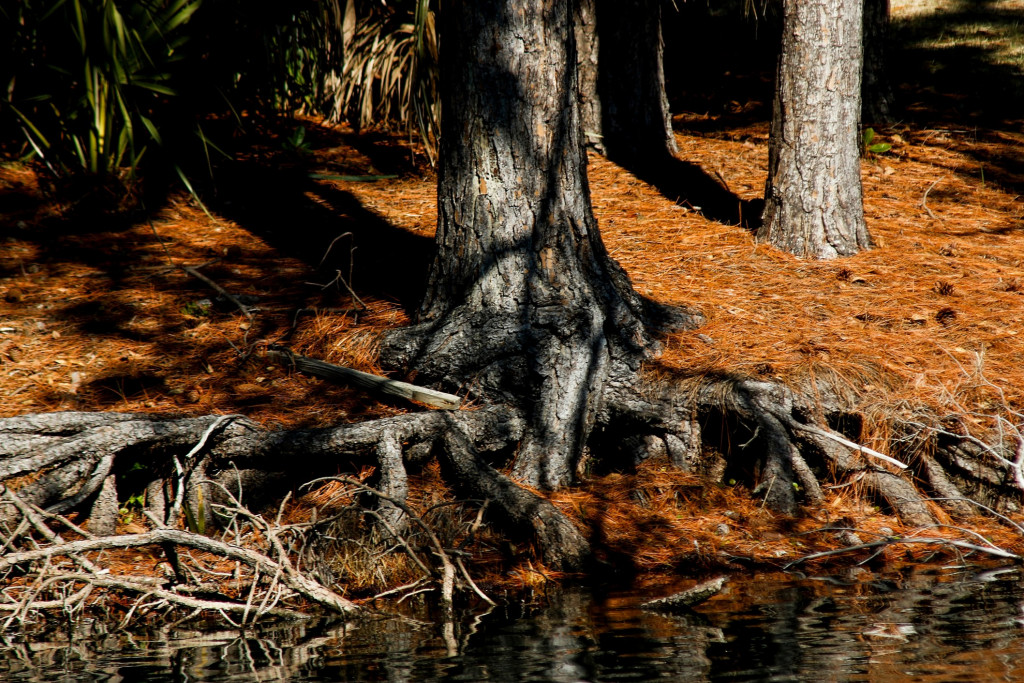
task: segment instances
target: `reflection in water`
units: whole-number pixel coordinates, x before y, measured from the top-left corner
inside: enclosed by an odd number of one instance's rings
[[[1024,680],[1024,593],[1019,570],[975,571],[948,569],[879,579],[868,574],[810,578],[779,575],[732,579],[723,594],[698,608],[701,614],[673,617],[642,612],[636,605],[653,596],[624,592],[600,594],[573,588],[549,597],[543,607],[524,611],[522,607],[499,609],[447,625],[397,618],[351,623],[282,624],[242,635],[234,631],[181,631],[135,635],[102,633],[94,623],[79,624],[74,638],[28,639],[11,635],[0,640],[0,681],[372,681],[708,681],[785,680],[804,681],[931,681]]]

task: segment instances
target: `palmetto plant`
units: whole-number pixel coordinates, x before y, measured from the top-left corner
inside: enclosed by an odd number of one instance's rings
[[[57,176],[77,174],[132,177],[147,151],[161,145],[160,159],[189,184],[178,164],[188,139],[199,141],[194,150],[205,154],[215,146],[199,127],[205,118],[231,111],[241,125],[241,113],[298,112],[352,121],[357,127],[396,124],[420,134],[432,159],[438,134],[438,37],[429,0],[295,0],[286,3],[264,0],[4,0],[0,9],[0,145],[16,136]]]
[[[438,35],[433,11],[428,0],[411,0],[391,5],[371,5],[363,16],[356,18],[354,0],[349,0],[345,17],[345,64],[332,114],[335,119],[346,117],[361,128],[376,123],[395,122],[419,133],[430,157],[434,160],[439,130],[440,110],[438,56]]]
[[[188,36],[182,29],[199,6],[200,0],[139,0],[132,2],[109,0],[55,0],[51,2],[17,0],[0,19],[17,27],[14,66],[8,77],[6,103],[33,150],[56,175],[75,170],[98,175],[113,175],[124,169],[131,176],[150,144],[162,140],[154,114],[175,91],[171,86],[171,71]]]

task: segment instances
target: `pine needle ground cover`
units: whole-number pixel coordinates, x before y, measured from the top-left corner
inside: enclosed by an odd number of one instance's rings
[[[314,426],[400,413],[409,407],[291,372],[262,355],[267,344],[284,343],[300,353],[376,373],[376,339],[381,330],[404,324],[416,300],[415,277],[425,266],[435,219],[435,180],[428,167],[407,162],[414,150],[389,137],[368,145],[346,131],[309,122],[316,143],[311,156],[299,162],[282,157],[271,136],[242,163],[297,179],[277,186],[238,185],[212,205],[212,219],[184,195],[174,198],[151,218],[126,225],[63,219],[67,207],[47,197],[28,167],[7,166],[0,173],[2,222],[8,229],[0,253],[0,410],[4,416],[58,410],[107,410],[191,415],[238,412],[267,423]],[[918,410],[970,415],[980,435],[995,427],[997,418],[1022,409],[1024,386],[1024,204],[1011,189],[1017,179],[991,168],[983,179],[978,157],[1013,158],[1021,142],[1014,133],[902,128],[882,131],[893,151],[862,162],[866,214],[877,247],[857,256],[830,262],[806,262],[755,242],[749,230],[704,219],[698,207],[677,203],[601,157],[591,158],[590,177],[595,209],[609,249],[628,271],[639,291],[657,300],[696,306],[708,319],[700,330],[669,335],[647,372],[692,376],[726,373],[797,381],[811,375],[846,384],[863,398],[862,442],[884,451],[890,418],[912,419]],[[902,533],[898,520],[860,502],[838,481],[825,508],[798,520],[780,518],[759,506],[739,483],[704,486],[697,477],[652,460],[637,470],[596,475],[553,499],[596,536],[606,559],[625,561],[636,571],[661,573],[728,564],[738,558],[780,566],[810,551],[839,545],[834,533],[815,531],[837,522],[881,535]],[[743,199],[757,199],[765,177],[767,129],[759,124],[717,135],[689,133],[685,116],[676,121],[680,150]],[[195,268],[253,309],[251,318],[181,266]],[[998,545],[1014,547],[1021,539],[978,519]],[[526,560],[510,581],[542,580],[542,568]],[[424,475],[422,486],[438,487],[440,478]]]

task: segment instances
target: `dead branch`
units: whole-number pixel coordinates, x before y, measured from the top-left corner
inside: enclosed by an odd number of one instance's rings
[[[360,491],[371,494],[382,500],[386,501],[406,514],[410,520],[423,530],[434,549],[434,553],[439,559],[442,565],[441,579],[442,589],[442,607],[448,613],[452,612],[455,575],[455,568],[444,547],[430,526],[403,501],[388,495],[359,481],[346,477],[341,477],[336,480],[355,487]]]
[[[16,565],[43,559],[108,549],[141,547],[169,543],[193,548],[243,562],[254,568],[259,568],[265,573],[275,573],[282,565],[259,552],[229,544],[190,532],[166,528],[160,528],[143,533],[87,539],[25,551],[10,553],[0,556],[0,571],[5,571]],[[282,581],[290,588],[306,598],[340,613],[350,614],[361,610],[357,605],[312,580],[297,573],[290,574],[285,571]]]
[[[700,583],[689,589],[661,598],[642,603],[640,608],[655,611],[672,613],[677,612],[685,613],[693,606],[705,601],[720,592],[727,580],[726,576],[720,576],[713,579]]]
[[[928,195],[932,189],[936,186],[939,180],[934,180],[931,184],[926,190],[923,195],[921,204],[930,217],[934,220],[939,221],[939,220],[927,205],[927,199]]]
[[[410,400],[445,409],[458,409],[461,405],[461,398],[454,395],[367,373],[296,354],[285,348],[273,346],[266,350],[267,357],[287,366],[323,379],[353,384],[364,389]]]
[[[796,565],[814,560],[861,550],[880,549],[893,545],[923,544],[934,545],[946,545],[961,549],[984,553],[1006,559],[1010,559],[1020,562],[1024,560],[1021,556],[1015,554],[996,547],[982,546],[962,540],[936,537],[889,537],[884,539],[837,549],[809,554],[793,561],[784,566],[783,570],[787,570]]]
[[[142,577],[117,577],[109,575],[97,575],[89,573],[68,573],[56,575],[50,578],[51,582],[60,581],[81,582],[93,587],[121,590],[140,593],[145,597],[151,596],[175,605],[196,609],[230,613],[245,613],[246,604],[227,601],[199,599],[159,587]],[[293,619],[305,619],[309,616],[297,611],[284,608],[270,607],[263,612],[272,616]],[[30,605],[30,609],[53,609],[41,600]],[[61,607],[64,601],[49,601],[58,603],[55,607]],[[0,609],[5,609],[4,605],[0,604]]]
[[[211,279],[200,272],[196,268],[189,266],[181,266],[181,269],[186,273],[198,279],[224,297],[233,304],[251,321],[254,317],[250,309],[232,294]]]

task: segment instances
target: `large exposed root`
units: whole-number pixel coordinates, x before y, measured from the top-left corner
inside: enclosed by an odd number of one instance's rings
[[[553,568],[565,571],[580,571],[590,562],[590,545],[572,522],[548,501],[524,489],[480,459],[476,453],[471,436],[475,425],[470,421],[452,417],[450,429],[443,434],[440,445],[441,454],[454,473],[453,479],[469,496],[489,501],[498,515],[513,532],[521,536],[534,535],[544,562]]]
[[[477,410],[423,412],[316,430],[269,431],[237,415],[173,419],[110,413],[61,413],[0,419],[0,473],[8,503],[0,506],[7,552],[0,560],[0,569],[29,566],[51,557],[70,557],[77,567],[57,576],[37,576],[84,600],[89,586],[135,590],[147,584],[139,578],[88,580],[103,575],[83,554],[88,550],[151,546],[161,549],[179,585],[188,582],[178,548],[192,548],[239,560],[291,591],[344,612],[350,607],[307,586],[277,538],[281,531],[250,511],[318,476],[345,482],[363,502],[362,515],[375,521],[379,536],[392,539],[424,574],[420,581],[437,582],[448,610],[457,584],[486,598],[470,577],[459,554],[452,555],[407,503],[407,467],[418,467],[433,453],[454,491],[487,509],[487,518],[516,539],[532,541],[546,567],[577,572],[591,565],[591,549],[583,532],[551,502],[523,487],[494,467],[509,460],[531,427],[530,417],[513,407],[494,405]],[[682,469],[697,469],[713,479],[744,477],[769,508],[788,514],[823,501],[822,482],[856,483],[861,492],[890,507],[907,526],[934,524],[937,504],[960,518],[981,510],[1012,509],[1021,492],[1023,447],[1015,440],[995,445],[949,428],[949,422],[893,421],[891,456],[859,445],[851,424],[858,424],[851,400],[823,384],[802,391],[776,382],[739,378],[648,385],[609,382],[593,415],[598,430],[589,443],[590,456],[624,469],[656,455]],[[151,530],[125,536],[111,536],[118,509],[117,476],[135,469],[142,462]],[[225,509],[233,520],[244,519],[269,541],[268,551],[257,557],[195,533],[225,527]],[[180,607],[237,612],[238,608],[216,600],[202,605],[167,595],[161,598]],[[62,513],[89,510],[88,532],[69,523]],[[48,529],[56,521],[84,537],[68,543]],[[50,598],[26,595],[14,612],[49,605]],[[432,540],[426,553],[406,537],[426,527]],[[357,473],[369,467],[377,471],[372,480],[338,479],[339,470]],[[26,534],[40,534],[47,542],[35,549],[25,544]],[[726,461],[721,467],[706,466],[715,456]],[[172,589],[154,584],[153,596]],[[277,599],[264,592],[264,607]],[[189,530],[178,528],[183,512]],[[627,376],[620,367],[609,376]]]
[[[814,504],[822,501],[821,481],[858,482],[865,494],[892,509],[905,524],[918,527],[936,521],[929,501],[935,500],[952,515],[962,517],[976,512],[968,500],[1014,509],[1021,490],[1013,485],[1018,468],[1017,451],[1007,445],[999,448],[975,439],[915,423],[913,429],[897,424],[891,457],[865,447],[830,425],[859,421],[850,399],[824,383],[799,391],[780,383],[743,378],[693,383],[685,393],[678,386],[618,387],[609,392],[601,419],[607,424],[619,424],[618,434],[639,434],[638,460],[665,450],[677,466],[701,468],[701,450],[726,456],[728,463],[715,472],[720,478],[728,472],[744,472],[769,507],[787,514],[796,514],[801,503]]]

